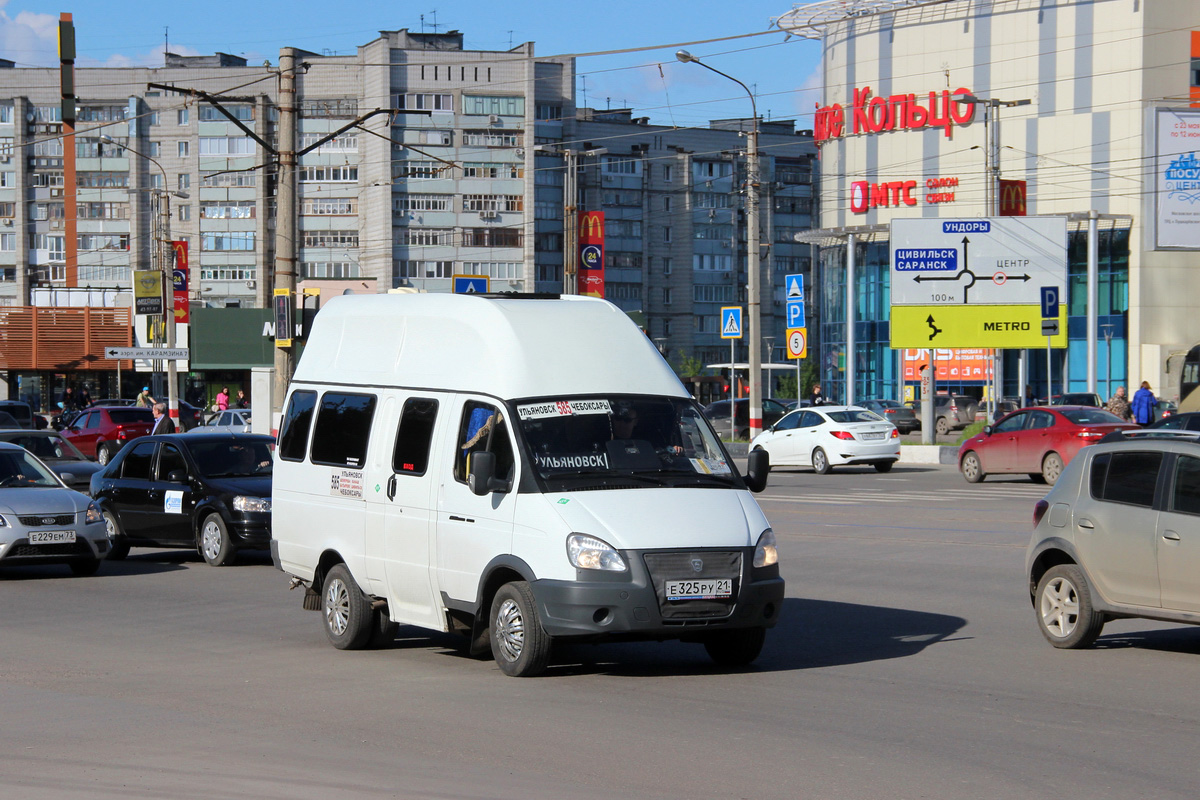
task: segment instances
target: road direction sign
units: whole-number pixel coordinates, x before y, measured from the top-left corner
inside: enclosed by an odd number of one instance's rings
[[[1042,335],[1049,337],[1057,336],[1059,333],[1059,319],[1042,319]]]
[[[742,338],[742,307],[722,307],[720,312],[721,326],[721,338],[726,339],[731,339]]]
[[[807,356],[807,332],[805,327],[798,328],[790,328],[786,330],[788,358],[793,359],[805,359]]]
[[[1043,318],[1057,318],[1059,311],[1059,288],[1056,286],[1046,286],[1041,288],[1041,306]]]
[[[481,294],[489,293],[489,277],[476,275],[454,275],[452,289],[453,293],[472,294],[470,293]]]
[[[785,297],[788,301],[795,300],[804,301],[803,274],[799,273],[785,275],[784,279],[785,293]]]
[[[107,347],[104,352],[106,359],[126,360],[131,359],[164,360],[187,360],[189,356],[189,348],[137,347]]]
[[[786,316],[786,328],[802,328],[806,326],[804,303],[802,299],[796,300],[792,299],[788,299],[785,306]]]
[[[1060,309],[1054,305],[1052,313],[1042,314],[1045,291],[1052,290],[1061,298],[1066,285],[1067,252],[1066,219],[1062,217],[1004,217],[979,219],[895,219],[891,224],[891,347],[992,348],[1043,347],[1039,339],[1041,317],[1058,318]],[[1066,335],[1054,337],[1053,347],[1066,347]]]

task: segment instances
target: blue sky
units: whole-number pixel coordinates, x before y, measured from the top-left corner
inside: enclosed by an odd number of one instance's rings
[[[738,86],[698,66],[677,63],[672,44],[767,31],[772,19],[792,9],[788,0],[660,0],[654,3],[608,0],[589,13],[585,4],[523,0],[460,0],[443,4],[430,0],[420,4],[260,0],[184,2],[136,2],[132,0],[66,0],[57,8],[26,0],[0,0],[0,56],[23,66],[56,66],[56,26],[60,11],[74,14],[79,66],[160,65],[166,33],[172,52],[190,55],[224,52],[245,56],[251,63],[275,62],[283,45],[347,55],[386,29],[460,30],[469,49],[507,49],[512,44],[534,40],[538,55],[578,54],[632,48],[658,48],[627,54],[579,57],[577,99],[597,108],[632,106],[657,124],[704,125],[710,119],[749,115],[748,99]],[[820,53],[819,43],[773,34],[702,44],[688,44],[686,48],[716,68],[739,78],[756,92],[760,114],[771,119],[801,118],[801,127],[811,127],[811,111],[818,98],[816,76]]]

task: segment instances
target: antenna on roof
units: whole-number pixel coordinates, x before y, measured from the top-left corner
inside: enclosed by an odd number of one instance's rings
[[[167,54],[169,51],[169,27],[164,25],[164,61],[163,66],[166,67],[167,65]]]

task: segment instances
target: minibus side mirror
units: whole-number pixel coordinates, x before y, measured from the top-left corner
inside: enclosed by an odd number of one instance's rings
[[[749,453],[748,460],[748,468],[744,480],[749,490],[755,493],[761,492],[766,488],[768,475],[770,470],[769,456],[766,450],[756,449]]]
[[[483,496],[496,491],[509,491],[509,482],[495,477],[496,463],[496,458],[494,453],[486,451],[477,451],[470,454],[470,465],[468,475],[468,486],[474,495]]]

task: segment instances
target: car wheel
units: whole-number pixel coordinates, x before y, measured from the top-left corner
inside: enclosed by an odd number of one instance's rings
[[[738,432],[738,441],[749,441],[750,437],[750,430],[748,427],[743,429]]]
[[[548,664],[551,645],[551,640],[541,625],[532,591],[527,581],[510,582],[502,586],[493,599],[491,609],[490,639],[493,656],[501,671],[512,677],[533,677],[543,672]]]
[[[1046,484],[1053,486],[1061,474],[1064,466],[1061,456],[1054,452],[1051,452],[1044,457],[1042,465],[1042,475]]]
[[[106,557],[111,560],[123,560],[129,554],[129,545],[125,540],[118,521],[112,511],[105,509],[102,513],[106,528],[106,532],[109,542],[109,551]]]
[[[892,469],[894,462],[889,461],[885,462],[875,462],[874,467],[878,473],[887,473]]]
[[[974,451],[970,451],[963,456],[960,468],[965,480],[970,483],[977,483],[982,481],[986,476],[982,469],[981,463],[977,455]]]
[[[937,418],[935,425],[935,428],[937,435],[947,435],[950,431],[950,425],[948,421],[945,417]]]
[[[335,648],[343,650],[361,650],[369,641],[371,634],[372,610],[366,598],[344,564],[339,563],[331,568],[326,575],[323,586],[323,611],[325,634]]]
[[[399,625],[390,619],[387,608],[381,608],[372,611],[371,631],[367,646],[371,649],[378,649],[388,647],[395,641]]]
[[[102,443],[97,450],[97,461],[102,465],[107,465],[111,460],[116,451],[112,444],[108,443]]]
[[[816,473],[821,475],[828,474],[832,468],[825,452],[822,448],[818,447],[812,451],[811,460],[813,469]]]
[[[1038,585],[1036,593],[1036,609],[1039,626],[1046,639],[1056,648],[1067,649],[1085,648],[1093,644],[1100,634],[1104,623],[1104,617],[1094,610],[1090,596],[1090,588],[1081,570],[1074,563],[1054,566],[1044,574]]]
[[[766,629],[761,627],[724,631],[712,634],[704,640],[704,647],[709,656],[717,665],[725,667],[737,667],[749,665],[759,656],[765,643]]]
[[[236,556],[236,551],[229,536],[227,526],[219,514],[211,513],[202,522],[199,539],[199,550],[208,564],[214,566],[225,566],[233,563]]]
[[[76,576],[83,577],[95,575],[98,570],[101,562],[101,559],[89,559],[81,561],[75,561],[69,562],[70,571]]]

